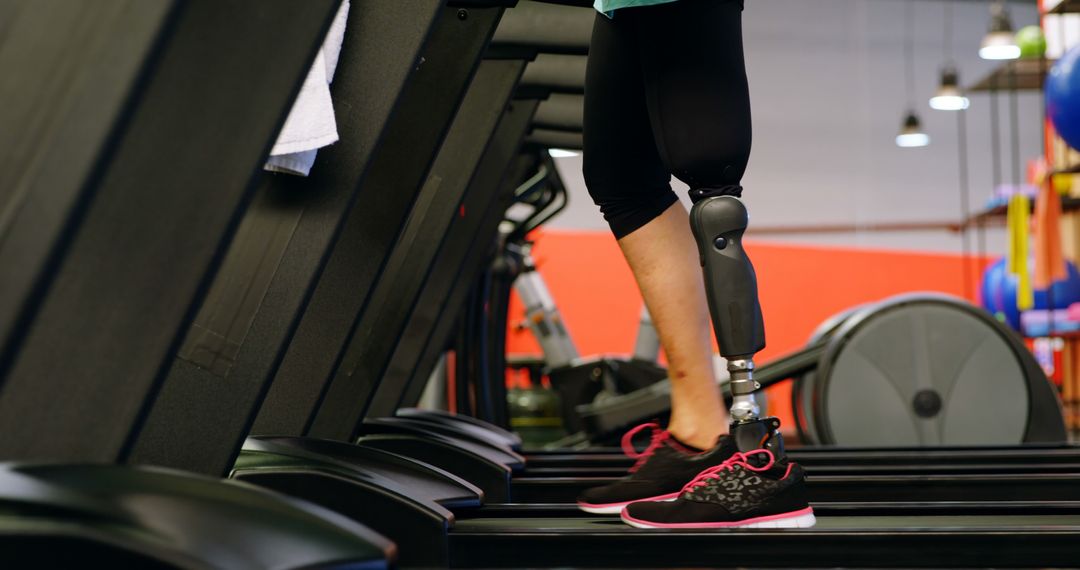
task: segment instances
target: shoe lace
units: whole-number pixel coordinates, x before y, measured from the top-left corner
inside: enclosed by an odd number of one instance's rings
[[[624,452],[627,456],[638,461],[628,471],[632,473],[638,470],[670,436],[669,432],[661,428],[659,424],[652,422],[639,425],[625,433],[622,438],[621,445]],[[633,444],[633,440],[636,435],[647,429],[651,429],[652,431],[649,445],[644,450],[639,452]]]
[[[759,449],[743,453],[737,452],[722,463],[701,472],[691,481],[684,486],[681,492],[687,492],[704,485],[710,480],[719,478],[723,472],[734,470],[737,465],[754,472],[761,472],[769,470],[775,463],[775,457],[771,451],[766,449]],[[764,455],[767,459],[764,465],[758,467],[750,463],[750,458],[759,455]]]

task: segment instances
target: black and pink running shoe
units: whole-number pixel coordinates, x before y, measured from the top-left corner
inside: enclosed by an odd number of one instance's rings
[[[777,461],[769,450],[762,449],[745,453],[735,453],[724,463],[703,471],[682,489],[675,500],[638,502],[629,505],[620,513],[624,522],[638,528],[659,529],[772,528],[808,528],[814,526],[816,519],[806,497],[804,470],[798,465],[788,461]]]
[[[638,501],[664,501],[678,498],[687,482],[706,469],[720,465],[737,451],[734,441],[729,436],[723,436],[713,450],[703,451],[682,444],[668,432],[655,423],[647,423],[630,430],[622,439],[623,450],[628,456],[637,460],[627,476],[611,484],[586,490],[578,499],[578,505],[581,510],[595,514],[620,514],[628,504]],[[652,429],[651,443],[640,453],[634,447],[632,441],[635,435],[646,429]]]

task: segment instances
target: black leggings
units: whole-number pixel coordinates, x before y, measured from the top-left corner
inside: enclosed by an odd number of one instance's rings
[[[751,114],[742,43],[741,18],[742,0],[679,0],[673,3],[618,10],[613,20],[598,14],[594,27],[587,71],[584,119],[584,174],[588,189],[618,239],[624,237],[660,215],[677,200],[669,184],[672,174],[690,186],[692,193],[699,195],[741,195],[740,183],[748,162],[751,144]]]

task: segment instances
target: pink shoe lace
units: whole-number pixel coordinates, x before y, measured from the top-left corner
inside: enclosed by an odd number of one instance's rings
[[[670,438],[670,433],[666,430],[662,429],[659,424],[651,422],[637,426],[629,431],[622,437],[621,444],[623,450],[626,455],[632,459],[637,459],[636,463],[628,471],[632,473],[638,470],[655,452],[664,442]],[[638,452],[633,444],[633,438],[639,433],[647,429],[652,429],[651,439],[649,444],[643,451]]]
[[[761,472],[766,471],[773,467],[775,461],[775,457],[772,452],[766,449],[759,449],[744,453],[737,452],[722,463],[716,466],[708,468],[700,473],[691,481],[684,486],[681,492],[688,492],[698,487],[706,484],[709,480],[719,478],[722,472],[733,470],[735,466],[740,466],[754,472]],[[749,462],[750,457],[764,453],[768,459],[765,465],[761,467],[756,467]]]

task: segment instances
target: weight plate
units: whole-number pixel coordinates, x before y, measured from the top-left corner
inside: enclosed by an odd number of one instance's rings
[[[812,411],[808,403],[812,397],[812,387],[815,375],[812,371],[793,379],[791,390],[792,398],[792,412],[795,425],[800,441],[807,445],[816,444],[817,440],[812,422]]]
[[[814,444],[819,443],[820,438],[817,433],[817,427],[813,420],[813,415],[811,406],[816,375],[815,371],[810,371],[801,376],[795,377],[791,386],[792,412],[794,421],[800,440],[804,444]],[[816,328],[807,342],[807,346],[812,346],[824,341],[828,337],[833,334],[853,315],[870,305],[864,304],[845,309],[829,317]]]
[[[888,302],[848,320],[832,337],[816,378],[811,405],[821,443],[854,446],[891,446],[1017,444],[1023,442],[1028,421],[1029,399],[1028,381],[1012,340],[969,305],[946,298],[932,297]]]

